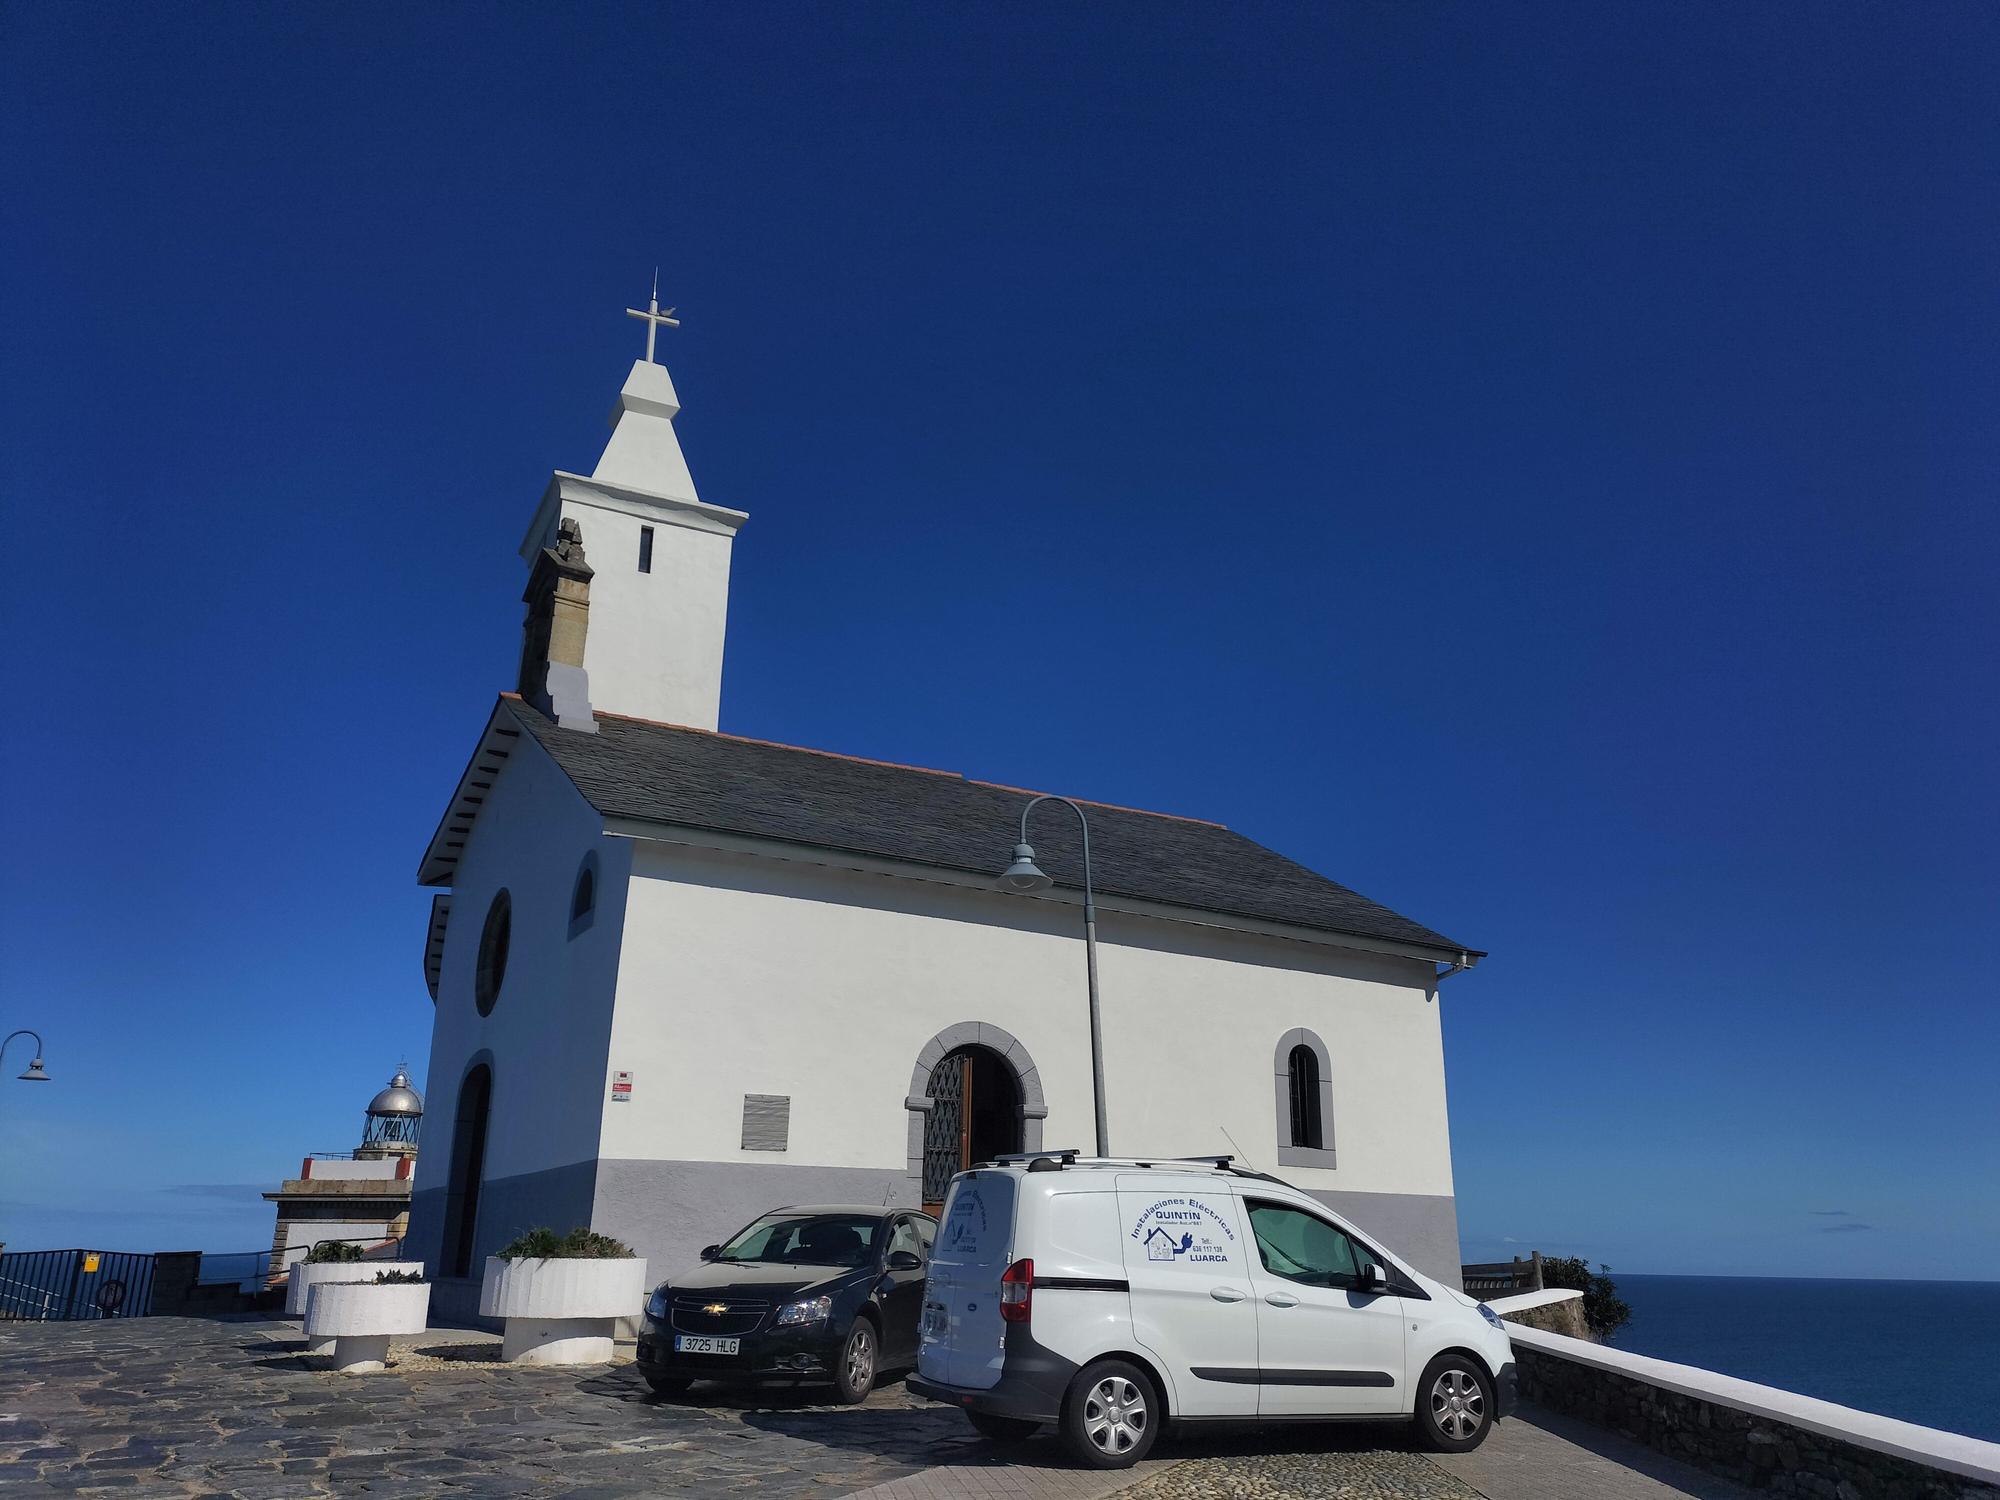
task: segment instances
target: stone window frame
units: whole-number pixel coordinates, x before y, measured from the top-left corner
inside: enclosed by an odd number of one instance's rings
[[[568,925],[568,938],[573,939],[593,925],[602,885],[599,859],[596,850],[591,850],[584,855],[572,884]],[[579,913],[577,909],[578,895],[586,879],[590,880],[590,904]]]
[[[1022,1103],[1022,1150],[1030,1152],[1043,1150],[1043,1123],[1048,1113],[1037,1067],[1024,1045],[1004,1028],[985,1022],[959,1022],[939,1032],[920,1050],[903,1106],[909,1113],[906,1159],[906,1170],[912,1202],[922,1202],[924,1134],[926,1119],[936,1103],[927,1093],[932,1073],[950,1052],[975,1044],[997,1054],[1014,1075]]]
[[[1295,1027],[1282,1034],[1275,1051],[1275,1114],[1277,1130],[1277,1163],[1282,1166],[1299,1166],[1331,1169],[1336,1166],[1335,1131],[1330,1053],[1318,1035],[1308,1029]],[[1294,1047],[1305,1045],[1317,1060],[1322,1146],[1317,1148],[1291,1145],[1293,1137],[1290,1098],[1290,1058]]]

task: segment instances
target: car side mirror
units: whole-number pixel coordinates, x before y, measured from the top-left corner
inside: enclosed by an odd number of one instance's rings
[[[885,1262],[885,1269],[890,1272],[904,1272],[923,1269],[923,1259],[915,1253],[907,1250],[894,1250],[889,1253]]]
[[[1356,1290],[1367,1293],[1376,1293],[1386,1290],[1388,1283],[1385,1274],[1380,1266],[1372,1262],[1363,1262],[1356,1276]]]
[[[721,1248],[720,1244],[711,1244],[701,1248],[700,1257],[703,1261],[712,1261],[719,1258]]]

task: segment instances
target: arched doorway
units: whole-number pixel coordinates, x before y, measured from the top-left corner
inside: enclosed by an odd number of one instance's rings
[[[492,1077],[490,1065],[481,1063],[470,1070],[461,1085],[452,1138],[451,1157],[444,1213],[444,1231],[440,1274],[453,1277],[470,1276],[491,1097]]]
[[[1022,1091],[1012,1069],[1000,1055],[983,1045],[963,1045],[951,1051],[933,1067],[925,1092],[932,1105],[925,1119],[922,1166],[922,1199],[927,1212],[938,1213],[951,1177],[973,1164],[1024,1149]]]

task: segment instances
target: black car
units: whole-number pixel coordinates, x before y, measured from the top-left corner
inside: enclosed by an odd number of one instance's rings
[[[783,1208],[762,1216],[725,1243],[704,1248],[701,1265],[656,1287],[649,1300],[637,1343],[637,1364],[656,1393],[678,1395],[697,1379],[831,1383],[845,1404],[864,1400],[880,1372],[915,1366],[925,1275],[937,1222],[925,1213],[879,1207],[812,1206]]]

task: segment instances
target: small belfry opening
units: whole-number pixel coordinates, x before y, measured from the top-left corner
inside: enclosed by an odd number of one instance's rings
[[[992,1049],[970,1044],[948,1053],[933,1069],[926,1094],[933,1103],[925,1121],[922,1195],[926,1211],[938,1213],[952,1176],[973,1164],[1023,1150],[1024,1126],[1023,1105],[1019,1083],[1009,1065]]]

